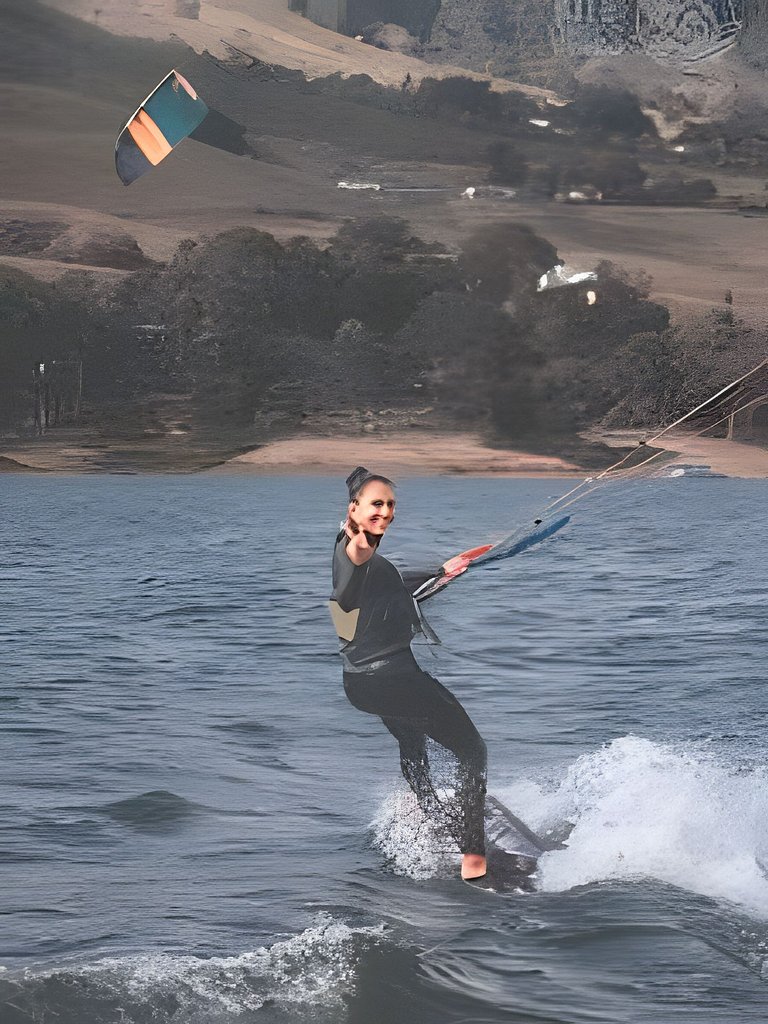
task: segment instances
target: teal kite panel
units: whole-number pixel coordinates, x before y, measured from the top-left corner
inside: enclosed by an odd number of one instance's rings
[[[175,146],[192,132],[202,122],[209,110],[199,97],[193,98],[174,72],[161,84],[143,105],[149,115],[157,125],[171,146]]]

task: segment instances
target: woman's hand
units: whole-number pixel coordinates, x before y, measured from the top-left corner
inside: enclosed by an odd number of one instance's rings
[[[348,517],[344,524],[344,531],[350,539],[345,551],[354,565],[362,565],[371,558],[376,549],[376,544],[371,543],[366,532],[356,524]]]

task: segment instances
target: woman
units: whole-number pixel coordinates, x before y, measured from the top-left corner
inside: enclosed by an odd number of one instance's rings
[[[461,873],[465,880],[485,875],[484,812],[486,785],[486,746],[469,717],[451,692],[419,667],[409,646],[415,634],[425,631],[413,598],[396,567],[376,551],[394,517],[396,505],[392,481],[358,466],[346,480],[349,491],[348,516],[336,541],[333,562],[333,590],[330,603],[332,617],[341,642],[345,691],[350,702],[361,711],[378,716],[400,744],[401,769],[424,812],[444,827],[456,841],[463,855]],[[427,752],[428,737],[450,752],[457,762],[453,795],[438,791]]]

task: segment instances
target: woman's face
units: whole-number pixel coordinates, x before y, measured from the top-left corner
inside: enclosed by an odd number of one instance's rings
[[[352,522],[361,529],[376,536],[382,536],[394,518],[395,508],[395,496],[391,487],[379,481],[370,481],[363,488],[354,501],[349,504],[349,517]]]

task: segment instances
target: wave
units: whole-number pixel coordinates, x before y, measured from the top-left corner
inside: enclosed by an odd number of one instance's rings
[[[548,791],[530,783],[505,788],[504,795],[535,828],[545,828],[567,820],[574,824],[565,850],[545,854],[539,862],[539,887],[554,893],[602,880],[653,878],[717,900],[729,901],[761,916],[768,916],[768,800],[767,773],[763,767],[745,769],[723,762],[703,748],[678,744],[661,744],[636,736],[624,736],[576,760],[558,786]]]
[[[95,809],[122,824],[142,829],[157,829],[170,828],[192,817],[201,811],[201,807],[169,791],[158,790],[148,792],[104,805]]]
[[[632,735],[618,738],[569,764],[560,780],[548,786],[527,778],[493,791],[532,828],[542,834],[568,834],[567,848],[546,853],[539,861],[537,889],[550,893],[610,880],[655,879],[716,900],[735,904],[760,918],[768,917],[768,770],[764,767],[743,767],[726,763],[702,746],[659,743]],[[425,819],[409,792],[397,791],[383,799],[372,826],[375,842],[394,872],[419,879],[457,873],[458,851],[448,846]]]
[[[36,1012],[42,1009],[58,1022],[87,1020],[91,1024],[103,1024],[119,1019],[128,1024],[160,1019],[170,1024],[211,1024],[222,1021],[250,1019],[250,1014],[268,1005],[279,1004],[295,1013],[308,1006],[341,1004],[343,996],[353,989],[360,957],[383,935],[384,926],[352,927],[326,914],[319,914],[312,926],[288,939],[235,956],[204,958],[189,955],[160,953],[105,958],[89,964],[43,971],[26,970],[23,980],[14,979],[13,1005],[37,1020]],[[5,983],[0,977],[0,991]]]

